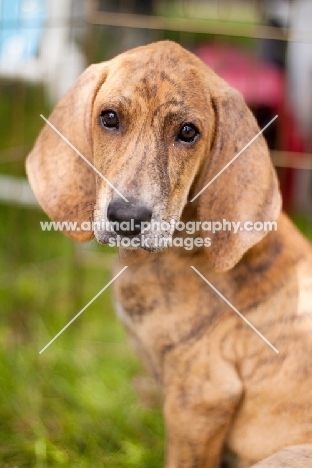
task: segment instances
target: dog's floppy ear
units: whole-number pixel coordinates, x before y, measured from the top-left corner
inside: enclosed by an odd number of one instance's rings
[[[30,183],[41,206],[53,221],[62,221],[77,222],[77,226],[84,222],[89,220],[95,201],[95,174],[93,170],[61,137],[50,125],[46,124],[42,130],[26,162],[26,170]],[[105,80],[108,66],[104,63],[92,65],[85,70],[77,81],[67,92],[53,111],[49,118],[49,122],[86,158],[92,163],[91,118],[93,101],[100,86]],[[93,235],[92,230],[86,231],[79,228],[75,230],[62,231],[76,240],[83,241],[89,240]]]
[[[261,134],[251,145],[204,190],[199,199],[199,217],[201,221],[232,221],[242,223],[236,235],[233,230],[220,230],[211,236],[212,243],[207,252],[211,266],[218,271],[224,271],[232,268],[241,258],[247,250],[262,239],[267,233],[263,230],[246,231],[241,229],[244,222],[255,222],[276,221],[281,208],[281,199],[276,174],[271,161],[267,145]],[[218,79],[215,86],[210,90],[215,117],[215,129],[211,151],[207,159],[203,170],[204,176],[201,185],[203,187],[226,166],[234,156],[248,144],[259,131],[256,121],[240,93],[231,88],[223,80]],[[258,230],[261,224],[256,224]]]

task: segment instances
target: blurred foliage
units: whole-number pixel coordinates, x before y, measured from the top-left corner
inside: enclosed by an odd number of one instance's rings
[[[293,220],[301,232],[311,241],[312,241],[312,223],[310,219],[308,217],[301,213],[295,213],[292,217]]]
[[[116,467],[159,467],[163,456],[163,424],[159,409],[144,409],[133,388],[133,378],[142,371],[129,348],[121,325],[115,317],[108,289],[47,349],[39,356],[39,351],[110,280],[110,272],[107,266],[100,269],[81,265],[73,242],[60,233],[40,231],[39,221],[47,219],[40,211],[1,205],[0,210],[0,308],[1,312],[0,331],[0,467],[48,467],[52,466],[77,467],[103,466]],[[98,254],[104,257],[112,257],[112,254]]]
[[[25,176],[24,162],[27,151],[34,142],[43,123],[40,114],[49,115],[49,107],[46,102],[43,87],[39,86],[30,85],[20,82],[16,82],[1,80],[0,85],[0,174],[12,174],[18,176]]]

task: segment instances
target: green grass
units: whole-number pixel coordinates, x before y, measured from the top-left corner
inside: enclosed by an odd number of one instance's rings
[[[0,243],[1,247],[0,306],[1,313],[0,330],[0,467],[91,467],[160,467],[163,457],[163,424],[159,409],[146,409],[133,389],[133,378],[142,372],[127,344],[122,327],[115,317],[110,297],[110,291],[106,290],[41,356],[37,352],[109,281],[110,272],[107,266],[100,269],[79,265],[72,242],[60,233],[40,232],[39,221],[46,218],[39,212],[14,207],[0,206]]]
[[[297,213],[292,216],[292,218],[296,225],[303,234],[311,241],[312,241],[312,224],[311,220],[306,217],[305,215],[298,213]]]

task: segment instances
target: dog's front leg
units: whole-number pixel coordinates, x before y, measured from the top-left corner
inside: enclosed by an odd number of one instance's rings
[[[181,408],[178,402],[167,402],[165,405],[165,418],[167,437],[166,462],[165,468],[218,468],[219,466],[223,443],[231,420],[231,412],[219,407],[214,410],[200,409],[201,404],[192,408]]]
[[[223,445],[233,417],[234,412],[241,398],[242,392],[242,384],[238,377],[234,368],[228,363],[214,356],[214,363],[207,361],[207,355],[202,355],[198,354],[193,361],[192,357],[185,358],[177,357],[167,374],[164,397],[164,413],[167,435],[166,468],[218,468]]]

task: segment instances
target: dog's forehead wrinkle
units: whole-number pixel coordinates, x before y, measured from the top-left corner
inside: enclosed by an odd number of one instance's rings
[[[126,82],[127,86],[135,87],[139,91],[149,91],[152,95],[160,88],[166,88],[171,87],[175,93],[184,93],[188,90],[192,90],[193,86],[199,87],[204,82],[198,70],[198,59],[189,52],[179,47],[177,48],[169,43],[169,50],[162,47],[149,47],[148,45],[144,51],[142,49],[117,59],[109,76],[114,78],[115,82]],[[178,77],[183,76],[183,80],[174,77]],[[130,76],[132,83],[128,80]]]
[[[152,117],[152,121],[162,112],[166,112],[167,107],[168,108],[170,109],[169,112],[173,112],[173,110],[171,110],[174,106],[178,107],[182,107],[184,103],[185,102],[180,100],[174,99],[170,99],[172,100],[166,101],[164,100],[153,109]]]
[[[181,66],[182,67],[189,63],[192,56],[191,53],[180,47],[163,47],[158,43],[146,47],[145,50],[134,49],[133,53],[123,56],[121,62],[124,66],[125,62],[129,68],[134,71],[151,70],[157,70],[159,66],[174,68]]]

